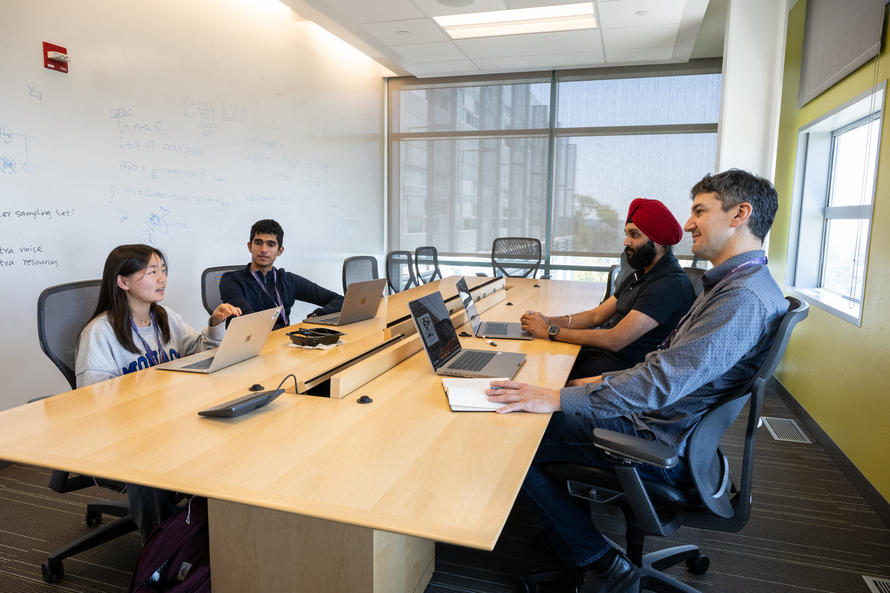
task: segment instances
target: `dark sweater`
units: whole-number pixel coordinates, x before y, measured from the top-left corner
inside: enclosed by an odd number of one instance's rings
[[[275,288],[271,271],[265,276],[260,272],[256,273],[264,283],[266,290],[258,283],[251,273],[250,263],[241,270],[225,273],[220,280],[220,294],[223,302],[239,307],[243,315],[279,306],[275,301]],[[284,306],[284,315],[279,317],[275,324],[276,329],[287,326],[284,320],[285,315],[289,324],[295,324],[302,320],[290,319],[291,308],[296,300],[314,304],[319,307],[312,314],[323,315],[340,311],[345,297],[320,286],[300,276],[278,267],[277,271],[277,287]]]

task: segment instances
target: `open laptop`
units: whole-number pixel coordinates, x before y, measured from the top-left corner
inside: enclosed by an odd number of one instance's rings
[[[372,318],[376,316],[386,282],[386,278],[352,283],[348,285],[341,312],[320,316],[307,318],[302,321],[307,323],[337,326],[348,324]]]
[[[476,337],[485,338],[494,338],[531,340],[535,337],[529,332],[522,330],[520,322],[486,322],[482,321],[476,308],[465,279],[461,278],[456,285],[460,299],[465,309]]]
[[[261,352],[281,311],[279,307],[232,318],[221,343],[218,348],[198,353],[158,365],[156,368],[165,370],[191,372],[208,374],[256,356]]]
[[[436,373],[449,376],[490,378],[507,377],[512,378],[524,361],[527,355],[520,353],[512,353],[496,351],[466,350],[462,348],[441,294],[437,291],[409,303],[410,314],[420,336],[422,344]]]

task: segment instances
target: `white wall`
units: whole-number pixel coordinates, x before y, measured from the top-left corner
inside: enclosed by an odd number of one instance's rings
[[[788,8],[786,0],[730,0],[725,33],[720,122],[718,133],[716,172],[732,168],[745,169],[773,181],[775,173],[776,151],[784,59],[785,35]]]
[[[38,348],[35,301],[44,287],[101,276],[103,260],[116,244],[148,242],[167,252],[170,275],[165,303],[198,329],[207,322],[200,298],[200,271],[209,266],[248,263],[249,226],[259,218],[275,218],[285,227],[285,252],[278,263],[340,293],[341,260],[349,255],[383,253],[382,132],[382,67],[274,0],[158,0],[147,2],[33,0],[28,2],[4,2],[0,11],[0,163],[0,326],[0,410],[16,406],[34,397],[68,390],[67,381]],[[43,68],[43,41],[66,47],[72,59],[67,75]],[[295,318],[311,308],[295,307]]]

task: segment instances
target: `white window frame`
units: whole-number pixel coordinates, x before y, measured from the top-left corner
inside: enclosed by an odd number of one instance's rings
[[[868,249],[872,227],[875,196],[876,170],[873,185],[865,190],[871,192],[869,203],[863,206],[828,207],[833,135],[846,127],[874,113],[878,116],[878,137],[874,165],[877,169],[880,152],[880,144],[887,80],[850,100],[799,129],[793,187],[792,222],[790,227],[785,279],[785,291],[856,326],[861,326],[862,308],[868,264]],[[865,263],[861,285],[857,287],[858,294],[852,299],[833,291],[820,287],[825,243],[828,237],[825,231],[827,219],[868,219],[868,228],[865,239],[865,252],[859,255]]]

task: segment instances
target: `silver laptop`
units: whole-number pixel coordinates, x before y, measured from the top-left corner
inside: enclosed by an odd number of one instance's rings
[[[481,320],[465,280],[461,278],[456,285],[459,297],[464,307],[476,337],[485,338],[493,338],[531,340],[535,337],[529,332],[522,330],[520,322],[485,322]]]
[[[340,326],[372,318],[376,316],[383,294],[386,278],[374,280],[350,283],[340,312],[316,317],[307,318],[302,321],[308,323],[325,325]]]
[[[526,355],[521,353],[512,353],[489,350],[466,350],[462,348],[441,294],[435,292],[419,299],[409,302],[410,313],[421,339],[422,344],[434,369],[437,374],[450,376],[490,378],[507,377],[512,378],[525,360]]]
[[[279,307],[233,318],[230,322],[219,348],[201,352],[159,365],[155,368],[165,370],[191,372],[208,374],[256,356],[261,352],[281,311]]]

